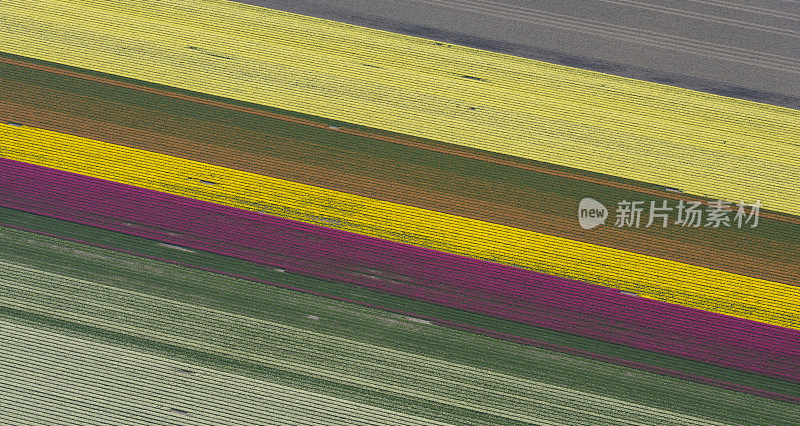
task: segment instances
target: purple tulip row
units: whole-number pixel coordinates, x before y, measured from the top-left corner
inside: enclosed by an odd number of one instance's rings
[[[168,243],[232,256],[319,278],[342,281],[401,296],[609,342],[800,382],[800,331],[661,302],[625,294],[615,289],[342,231],[116,183],[0,158],[0,205],[157,240]]]

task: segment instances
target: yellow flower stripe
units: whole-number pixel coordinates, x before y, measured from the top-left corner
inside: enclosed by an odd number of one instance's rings
[[[0,51],[7,52],[408,134],[682,189],[688,193],[735,201],[761,201],[766,208],[800,215],[800,188],[795,179],[800,166],[800,111],[761,104],[457,46],[221,0],[4,0],[0,6]]]
[[[0,125],[0,156],[7,158],[244,209],[270,213],[287,218],[462,255],[514,265],[550,274],[578,279],[635,293],[646,297],[792,328],[800,329],[800,287],[787,285],[604,247],[481,221],[354,195],[203,163],[35,128]]]

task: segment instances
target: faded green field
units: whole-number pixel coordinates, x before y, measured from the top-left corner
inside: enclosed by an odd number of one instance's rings
[[[800,389],[795,385],[784,381],[637,349],[526,325],[386,294],[347,284],[322,280],[278,271],[274,268],[204,251],[188,252],[160,246],[155,241],[22,212],[11,209],[0,208],[0,223],[31,229],[164,259],[168,259],[197,267],[265,281],[306,291],[317,292],[428,317],[470,325],[549,343],[675,370],[794,396],[800,396]],[[265,286],[254,282],[244,290],[234,291],[225,287],[202,287],[198,289],[191,282],[177,281],[172,283],[178,294],[202,294],[205,303],[215,300],[231,303],[244,312],[259,313],[258,301],[253,298],[254,291]],[[66,270],[78,275],[85,271],[106,276],[115,266],[107,262],[91,262],[87,259],[73,257]],[[40,267],[66,268],[68,264],[50,265],[48,254],[24,246],[19,248],[16,259],[29,262],[40,259]],[[11,257],[14,252],[8,251],[14,246],[9,243],[1,253]]]
[[[0,317],[0,397],[5,402],[0,417],[6,424],[23,425],[40,425],[46,423],[84,425],[187,424],[217,425],[224,424],[311,424],[323,422],[331,425],[378,424],[440,424],[427,419],[261,380],[183,362],[117,345],[110,345],[57,332],[26,322]]]
[[[710,419],[735,424],[790,422],[800,418],[800,407],[784,403],[468,333],[412,320],[405,316],[271,286],[1,227],[2,239],[8,242],[0,252],[2,319],[99,343],[113,345],[233,374],[413,415],[460,424],[482,424],[556,421],[564,416],[577,422],[588,415],[655,424],[686,424]],[[290,274],[275,272],[288,280],[297,279]],[[157,247],[153,241],[142,240],[138,243]],[[182,255],[198,255],[161,247]]]

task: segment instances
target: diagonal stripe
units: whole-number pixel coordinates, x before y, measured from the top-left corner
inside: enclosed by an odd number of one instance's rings
[[[564,67],[312,18],[221,1],[192,2],[187,0],[119,2],[14,0],[3,4],[0,50],[17,54],[349,122],[476,148],[682,189],[686,193],[730,200],[760,201],[769,209],[794,214],[800,213],[800,188],[792,181],[800,165],[800,112],[782,108]]]
[[[267,213],[286,218],[485,260],[497,262],[620,289],[650,298],[795,329],[800,328],[800,288],[787,285],[666,260],[442,213],[363,197],[221,167],[38,129],[0,125],[0,156],[11,159],[224,205]]]

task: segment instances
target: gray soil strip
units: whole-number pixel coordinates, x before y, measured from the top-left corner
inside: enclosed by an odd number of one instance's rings
[[[233,0],[239,2],[367,27],[575,67],[753,101],[800,109],[800,12],[785,1],[762,2],[756,7],[747,2],[694,1],[683,2],[615,0],[585,1],[570,0],[555,2],[512,0],[397,0],[393,1],[347,0]]]

